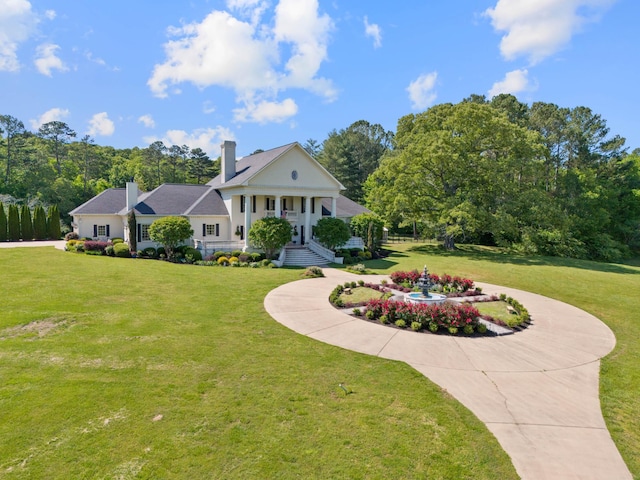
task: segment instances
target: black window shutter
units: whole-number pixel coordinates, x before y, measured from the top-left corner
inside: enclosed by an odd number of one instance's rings
[[[220,235],[219,229],[220,225],[219,224],[215,224],[215,235],[218,236]]]
[[[93,226],[93,237],[97,237],[97,226],[95,223]]]
[[[137,224],[137,241],[140,242],[142,241],[141,234],[141,224]]]
[[[311,200],[311,213],[315,214],[315,197],[312,197]]]
[[[255,194],[252,198],[252,213],[256,213],[257,207],[257,198]]]
[[[110,225],[106,225],[106,236],[109,237],[110,235]]]
[[[265,206],[266,204],[265,209],[268,210],[269,210],[269,199],[265,197]]]

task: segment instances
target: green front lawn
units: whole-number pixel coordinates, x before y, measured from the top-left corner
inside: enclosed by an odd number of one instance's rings
[[[0,478],[242,478],[357,478],[368,479],[411,478],[518,478],[508,458],[482,423],[450,396],[407,365],[347,351],[298,335],[274,321],[263,309],[264,295],[280,284],[298,279],[300,270],[196,267],[163,262],[77,255],[46,248],[0,250],[0,288],[3,293],[0,320]],[[346,395],[338,384],[344,383],[352,393]]]

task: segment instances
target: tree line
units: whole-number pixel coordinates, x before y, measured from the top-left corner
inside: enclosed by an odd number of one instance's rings
[[[551,103],[537,102],[530,106],[520,102],[512,95],[500,95],[489,101],[483,96],[473,95],[457,104],[448,103],[435,106],[422,113],[408,115],[399,119],[393,147],[381,157],[379,166],[367,179],[363,188],[367,205],[392,225],[412,225],[416,230],[441,239],[446,247],[453,248],[456,241],[509,247],[526,253],[617,261],[640,249],[640,151],[627,152],[624,138],[611,134],[603,118],[586,107],[564,108]]]
[[[143,190],[149,191],[164,183],[205,183],[219,173],[219,159],[213,160],[200,148],[191,149],[185,145],[166,145],[159,140],[144,148],[117,149],[110,146],[98,146],[88,134],[77,140],[77,133],[66,123],[59,121],[46,122],[35,133],[27,130],[22,121],[10,115],[0,115],[0,200],[7,204],[29,204],[32,208],[38,204],[45,206],[58,205],[62,217],[68,222],[68,212],[107,188],[124,187],[127,181],[135,179]]]

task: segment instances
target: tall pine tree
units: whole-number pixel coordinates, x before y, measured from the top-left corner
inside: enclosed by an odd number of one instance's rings
[[[5,212],[4,206],[2,202],[0,202],[0,241],[6,241],[7,239],[7,218]]]
[[[21,211],[20,219],[21,227],[21,238],[26,241],[33,240],[33,225],[32,221],[31,212],[27,204],[23,204]]]

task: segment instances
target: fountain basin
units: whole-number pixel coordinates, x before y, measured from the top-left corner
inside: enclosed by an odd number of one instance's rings
[[[447,299],[446,295],[434,293],[430,293],[427,297],[420,292],[412,292],[405,295],[405,301],[412,303],[421,304],[440,304],[444,303]]]

